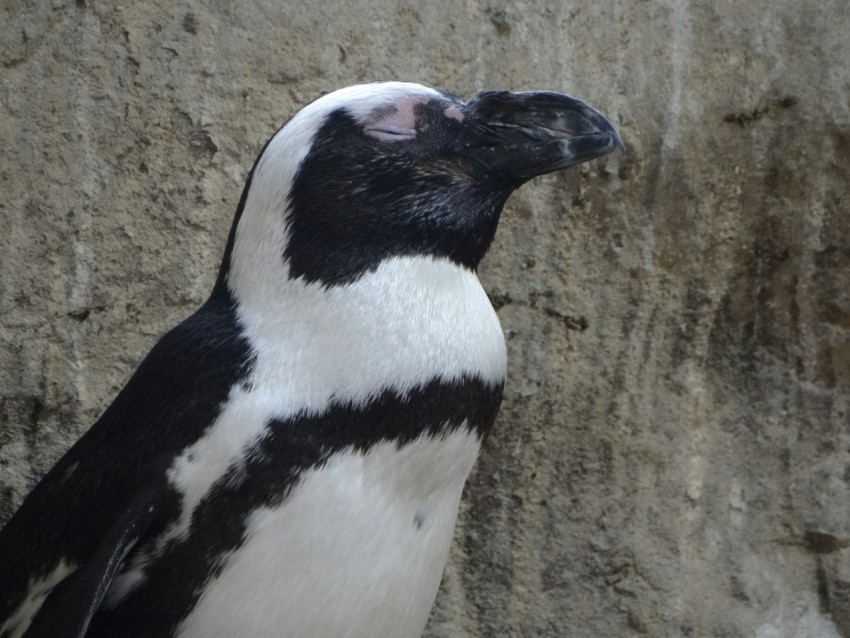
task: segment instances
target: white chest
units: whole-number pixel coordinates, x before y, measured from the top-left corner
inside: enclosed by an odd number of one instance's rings
[[[462,487],[479,451],[478,437],[462,429],[442,437],[423,436],[400,449],[393,443],[376,444],[365,455],[348,449],[333,456],[324,467],[306,473],[280,507],[258,509],[250,515],[244,544],[225,559],[222,572],[206,587],[197,604],[175,635],[181,638],[210,638],[235,636],[305,638],[411,638],[420,637],[437,591],[450,546]]]
[[[468,374],[493,383],[502,383],[505,374],[506,356],[503,334],[495,313],[476,275],[447,261],[425,257],[405,257],[385,260],[377,269],[349,285],[326,288],[317,283],[305,284],[302,280],[260,281],[239,299],[239,320],[257,356],[251,381],[255,394],[281,401],[274,408],[279,415],[306,410],[320,412],[332,397],[358,404],[368,400],[380,388],[390,388],[403,392],[437,377],[448,381]]]

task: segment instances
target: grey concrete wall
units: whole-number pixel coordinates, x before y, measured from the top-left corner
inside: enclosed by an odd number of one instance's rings
[[[845,0],[536,2],[385,2],[310,3],[289,1],[130,3],[3,0],[0,32],[0,520],[8,517],[34,482],[99,414],[159,334],[195,309],[209,290],[246,172],[262,144],[297,107],[334,88],[364,80],[396,78],[429,82],[468,96],[481,88],[560,89],[592,102],[621,126],[629,151],[525,186],[512,200],[480,276],[496,304],[510,347],[510,377],[503,412],[466,491],[454,549],[427,636],[850,637],[850,61],[850,4]]]

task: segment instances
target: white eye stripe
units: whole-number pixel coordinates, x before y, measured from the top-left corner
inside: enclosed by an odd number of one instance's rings
[[[403,129],[384,126],[380,127],[369,127],[364,130],[369,135],[383,141],[399,141],[413,139],[416,135],[415,129]]]

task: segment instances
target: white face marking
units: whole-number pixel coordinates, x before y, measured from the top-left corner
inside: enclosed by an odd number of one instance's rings
[[[240,226],[240,230],[246,223],[263,225],[262,217],[271,216],[277,219],[283,217],[287,206],[286,198],[296,172],[309,151],[313,138],[330,114],[343,107],[357,122],[364,124],[377,113],[409,103],[411,116],[415,104],[438,98],[445,98],[438,91],[418,84],[398,82],[381,83],[358,85],[337,90],[316,100],[299,111],[273,138],[266,149],[257,168],[248,202]]]
[[[41,578],[35,580],[31,579],[26,596],[18,607],[0,628],[0,635],[5,635],[7,631],[9,638],[20,638],[26,631],[48,595],[53,588],[76,570],[77,566],[63,558],[48,574]]]
[[[362,122],[377,110],[387,106],[396,106],[410,100],[419,100],[413,104],[420,103],[436,98],[446,99],[439,91],[416,83],[396,82],[384,82],[369,84],[357,85],[341,89],[322,97],[302,109],[296,116],[307,115],[313,118],[316,114],[320,114],[321,119],[334,110],[343,107],[358,121]]]
[[[347,449],[335,455],[323,467],[306,473],[280,507],[257,509],[249,518],[244,545],[227,558],[221,575],[206,587],[197,605],[175,634],[180,638],[235,636],[313,638],[320,636],[418,638],[422,632],[438,588],[452,538],[462,487],[480,449],[477,436],[462,429],[443,437],[425,436],[400,449],[393,442],[376,445],[365,455]]]

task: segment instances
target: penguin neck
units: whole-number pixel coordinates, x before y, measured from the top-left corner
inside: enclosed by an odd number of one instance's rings
[[[253,215],[249,205],[237,229],[226,279],[227,290],[234,301],[239,323],[257,358],[256,371],[265,381],[257,381],[257,387],[288,388],[290,396],[299,396],[299,409],[322,411],[331,397],[357,405],[365,402],[381,387],[405,393],[434,378],[449,383],[472,377],[494,387],[503,385],[506,368],[505,344],[498,319],[474,272],[440,256],[397,256],[384,259],[374,268],[346,285],[330,285],[290,275],[289,266],[281,251],[288,238],[283,215]]]

